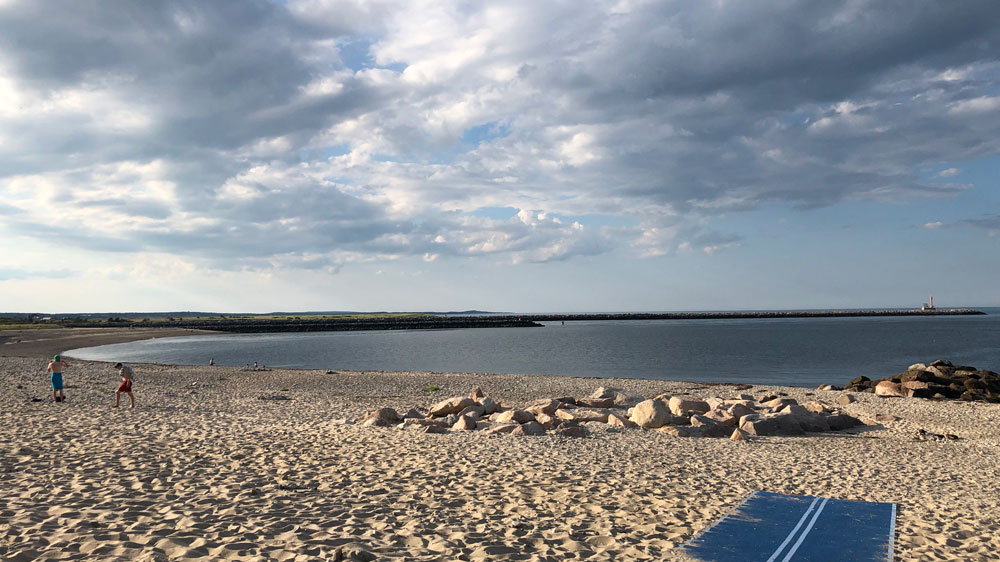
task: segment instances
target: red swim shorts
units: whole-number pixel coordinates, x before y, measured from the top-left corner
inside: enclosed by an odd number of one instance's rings
[[[131,392],[131,381],[127,380],[123,380],[115,392]]]

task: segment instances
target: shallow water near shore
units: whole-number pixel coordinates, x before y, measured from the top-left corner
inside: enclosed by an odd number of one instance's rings
[[[996,371],[1000,369],[1000,308],[985,308],[986,316],[928,317],[619,321],[549,323],[540,328],[245,334],[227,334],[156,339],[66,351],[66,355],[82,359],[192,365],[207,364],[210,358],[218,365],[241,366],[255,363],[277,368],[554,374],[568,376],[637,378],[799,386],[809,387],[824,383],[842,384],[859,375],[880,378],[902,371],[911,363],[945,358],[953,362]]]

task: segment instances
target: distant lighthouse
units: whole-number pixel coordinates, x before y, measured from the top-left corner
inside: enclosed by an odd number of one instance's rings
[[[929,298],[929,308],[933,310],[934,308],[933,298],[932,294]]]
[[[921,308],[921,310],[934,310],[933,298],[932,294],[929,298],[929,303],[924,303]]]

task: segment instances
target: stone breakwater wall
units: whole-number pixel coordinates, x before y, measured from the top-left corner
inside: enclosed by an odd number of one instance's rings
[[[1000,374],[990,371],[968,366],[955,365],[945,360],[937,360],[928,365],[921,363],[910,365],[906,371],[883,379],[873,380],[863,376],[851,380],[843,390],[861,392],[874,392],[877,396],[923,398],[945,400],[982,401],[996,403],[1000,403]]]
[[[688,395],[660,395],[649,399],[617,388],[601,387],[585,398],[563,397],[539,399],[523,406],[505,404],[489,396],[478,386],[467,395],[448,398],[426,408],[412,409],[403,414],[391,407],[383,407],[357,420],[343,420],[339,423],[359,423],[364,426],[390,427],[434,433],[477,431],[518,436],[557,435],[568,437],[586,437],[594,426],[608,426],[615,429],[636,428],[655,430],[679,437],[728,437],[735,441],[745,441],[756,436],[801,435],[811,432],[831,432],[884,421],[876,418],[867,422],[841,411],[838,406],[815,400],[800,405],[795,399],[774,395],[755,397],[744,393],[726,398],[716,396],[702,399]]]
[[[985,315],[983,311],[964,309],[934,309],[930,310],[912,309],[852,310],[800,311],[759,311],[729,312],[699,312],[651,313],[591,314],[534,314],[522,317],[539,322],[546,321],[643,320],[741,319],[806,318],[851,317],[926,316]]]

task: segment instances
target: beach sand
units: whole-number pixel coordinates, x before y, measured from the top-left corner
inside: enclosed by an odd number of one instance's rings
[[[506,375],[273,370],[249,371],[231,367],[135,365],[137,409],[110,408],[118,378],[109,363],[73,361],[65,373],[67,403],[51,403],[44,357],[0,357],[0,560],[333,560],[337,546],[356,542],[382,560],[685,560],[676,548],[715,522],[755,490],[898,503],[896,560],[1000,560],[1000,405],[880,398],[865,393],[844,409],[863,418],[886,412],[901,419],[851,433],[759,438],[744,444],[721,439],[675,437],[656,431],[589,425],[590,437],[488,435],[483,432],[430,433],[344,424],[386,405],[401,412],[479,387],[505,404],[522,405],[538,398],[588,395],[600,385],[615,386],[650,396],[662,393],[730,397],[737,393],[733,386],[656,381]],[[747,391],[757,396],[782,390],[802,402],[814,398],[833,403],[841,392],[756,386]],[[959,435],[958,441],[916,441],[917,429]],[[278,394],[289,400],[261,400]]]

